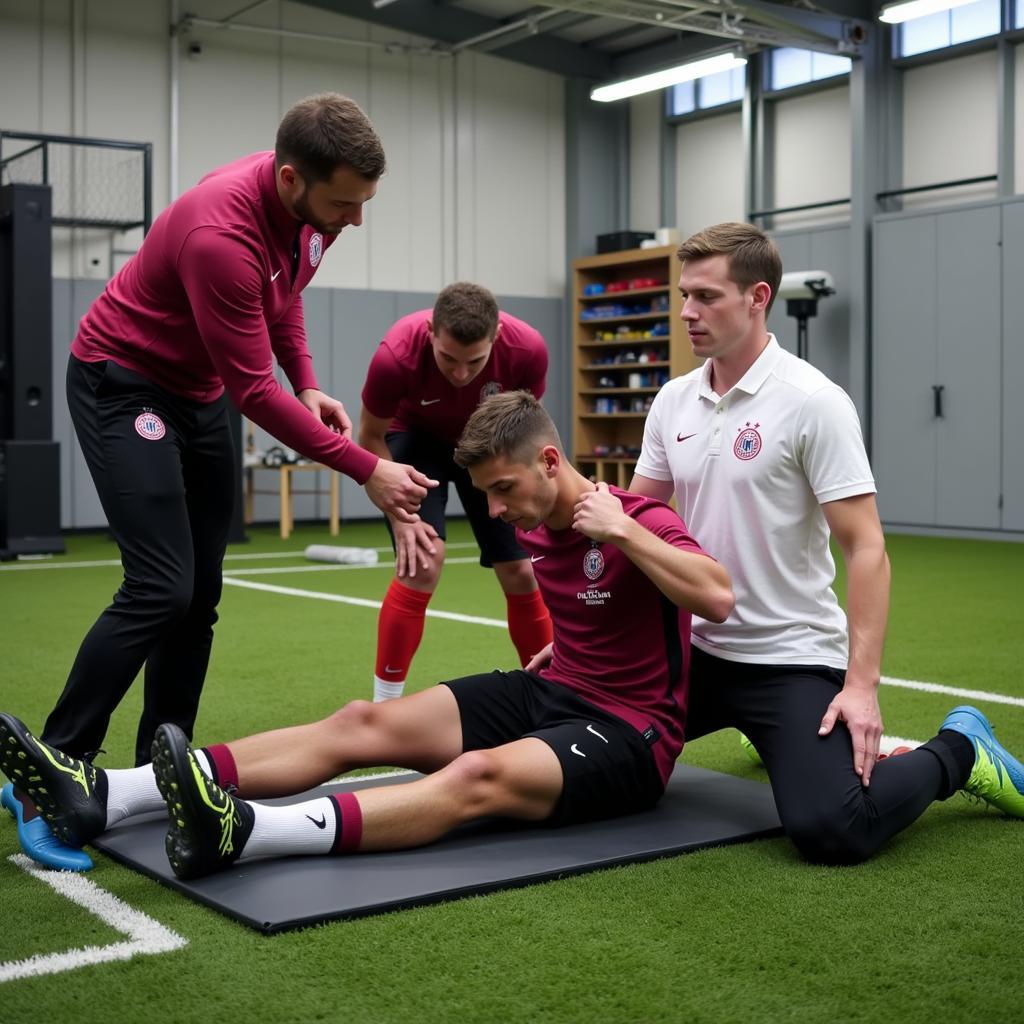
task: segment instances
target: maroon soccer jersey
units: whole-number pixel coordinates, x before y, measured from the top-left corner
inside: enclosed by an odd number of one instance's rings
[[[299,222],[284,208],[276,189],[273,153],[257,153],[217,169],[165,209],[155,221],[141,248],[110,281],[82,320],[70,351],[86,363],[110,359],[180,396],[204,403],[217,399],[226,389],[240,411],[288,446],[363,483],[375,469],[378,458],[327,428],[286,394],[274,376],[273,358],[280,364],[295,391],[318,387],[306,341],[300,292],[311,280],[333,238]]]
[[[640,569],[613,543],[598,543],[571,529],[554,531],[542,525],[531,531],[515,531],[521,546],[530,553],[533,570],[554,625],[553,659],[540,675],[573,690],[592,703],[628,722],[643,734],[653,728],[662,740],[653,747],[659,771],[666,783],[683,745],[688,680],[691,613],[672,604]],[[675,512],[662,502],[611,487],[629,516],[675,548],[705,554]]]
[[[485,396],[503,391],[525,389],[539,399],[544,393],[548,356],[543,336],[528,324],[503,312],[499,312],[500,331],[493,345],[487,362],[481,373],[463,388],[450,383],[437,366],[431,343],[431,332],[428,326],[434,311],[426,309],[402,318],[389,330],[372,358],[362,393],[363,406],[375,417],[392,420],[391,429],[397,431],[420,431],[453,443],[458,440],[469,417]]]

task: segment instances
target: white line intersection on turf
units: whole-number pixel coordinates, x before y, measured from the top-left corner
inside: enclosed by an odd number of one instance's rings
[[[86,946],[55,953],[38,955],[21,960],[0,963],[0,983],[17,979],[59,973],[95,964],[126,960],[138,955],[154,955],[173,951],[187,945],[187,940],[145,914],[131,907],[81,874],[42,869],[24,854],[16,854],[7,858],[15,865],[102,920],[106,924],[125,935],[128,940],[104,946]]]

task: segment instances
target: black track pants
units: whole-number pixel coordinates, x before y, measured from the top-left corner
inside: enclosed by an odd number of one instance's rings
[[[221,588],[221,568],[233,509],[235,456],[224,397],[207,404],[182,399],[112,362],[85,363],[71,357],[67,377],[68,401],[75,430],[123,562],[124,579],[113,599],[84,638],[61,696],[42,733],[43,740],[78,757],[100,748],[112,713],[145,664],[144,705],[137,736],[136,764],[148,762],[153,735],[159,723],[174,722],[191,737],[208,663]]]
[[[752,741],[766,765],[783,828],[806,859],[822,863],[851,864],[868,859],[885,841],[917,819],[933,800],[947,798],[966,781],[944,738],[939,735],[915,751],[877,763],[866,789],[854,771],[851,738],[844,724],[838,722],[828,736],[818,737],[818,728],[828,706],[843,685],[843,673],[827,667],[748,665],[713,657],[693,647],[686,737],[688,741],[724,727],[738,728]]]

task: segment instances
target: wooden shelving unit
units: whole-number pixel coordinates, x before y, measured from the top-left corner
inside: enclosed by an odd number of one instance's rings
[[[655,248],[630,250],[580,259],[573,263],[573,459],[579,470],[594,479],[627,487],[640,451],[646,412],[663,383],[698,366],[680,319],[681,301],[677,288],[680,268],[675,245]]]

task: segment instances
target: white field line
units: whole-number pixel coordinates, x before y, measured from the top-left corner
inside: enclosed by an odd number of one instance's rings
[[[101,919],[105,923],[128,937],[128,941],[118,942],[105,946],[86,946],[57,953],[34,956],[23,960],[0,963],[0,982],[63,972],[90,965],[129,959],[137,955],[151,955],[173,951],[187,945],[187,940],[153,919],[129,906],[82,875],[75,873],[40,869],[24,854],[16,854],[7,858],[14,864],[67,898]]]
[[[988,691],[980,691],[934,683],[883,676],[881,680],[882,684],[908,689],[960,697],[970,700],[1024,707],[1024,698],[1015,697]]]
[[[66,562],[41,560],[52,556],[42,556],[38,558],[32,557],[25,561],[7,565],[0,565],[0,573],[7,572],[90,568],[117,566],[121,565],[120,559],[112,559],[72,562]],[[294,551],[257,553],[251,552],[226,554],[225,561],[257,560],[294,558],[299,559],[304,558],[304,549]],[[445,545],[447,550],[477,547],[475,542],[456,542]],[[379,547],[371,549],[387,555],[392,552],[391,547]]]
[[[363,563],[347,564],[332,563],[324,564],[258,568],[226,569],[223,573],[224,577],[234,577],[279,574],[349,570],[386,569],[391,572],[394,568],[393,560],[370,564]],[[445,565],[462,564],[478,564],[479,560],[477,556],[445,558]]]
[[[223,580],[225,584],[243,588],[257,590],[277,594],[284,596],[309,598],[379,610],[383,602],[330,593],[312,591],[263,583],[226,576]],[[476,624],[506,629],[507,625],[505,620],[486,618],[436,610],[428,608],[425,614],[430,617],[471,624]]]

